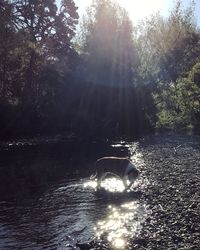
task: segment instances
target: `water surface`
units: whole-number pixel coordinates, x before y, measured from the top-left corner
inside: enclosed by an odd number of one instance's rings
[[[120,156],[131,156],[134,162],[139,166],[142,162],[142,155],[135,151],[137,143],[127,143],[123,141],[115,142],[88,142],[87,144],[71,142],[57,142],[45,144],[31,144],[27,145],[10,143],[1,148],[0,177],[0,249],[69,249],[69,245],[74,246],[78,239],[82,242],[94,239],[109,249],[128,249],[130,240],[137,235],[140,229],[142,220],[144,221],[147,213],[145,204],[141,204],[138,193],[142,191],[142,185],[146,185],[141,177],[128,192],[124,192],[123,188],[118,190],[115,187],[120,188],[120,180],[109,181],[109,189],[102,192],[96,192],[95,183],[90,181],[88,177],[92,174],[95,160],[103,156],[113,155]]]

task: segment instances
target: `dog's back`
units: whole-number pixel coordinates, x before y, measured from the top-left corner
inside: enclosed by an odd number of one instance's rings
[[[98,180],[105,172],[111,172],[116,174],[122,177],[126,174],[125,173],[127,167],[130,162],[130,160],[126,158],[120,157],[105,157],[98,159],[96,162],[96,171]]]

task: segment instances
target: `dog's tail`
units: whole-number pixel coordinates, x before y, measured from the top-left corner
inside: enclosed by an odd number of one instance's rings
[[[98,159],[95,163],[95,173],[90,176],[90,180],[95,180],[93,179],[97,178],[97,163]]]
[[[94,180],[97,176],[97,170],[96,173],[91,175],[90,178],[90,180]]]

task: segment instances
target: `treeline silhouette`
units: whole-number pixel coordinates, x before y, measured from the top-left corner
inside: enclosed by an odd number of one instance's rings
[[[129,136],[136,136],[149,132],[156,128],[198,128],[200,119],[200,76],[199,58],[200,46],[200,34],[194,19],[194,4],[185,10],[182,6],[181,1],[177,1],[168,18],[164,18],[158,13],[136,26],[131,21],[126,11],[112,0],[94,1],[77,27],[79,18],[75,4],[73,0],[64,0],[58,4],[53,0],[20,1],[16,0],[9,1],[2,0],[0,4],[0,137],[4,139],[19,137],[24,137],[61,134],[67,135],[74,134],[80,137],[95,138]]]

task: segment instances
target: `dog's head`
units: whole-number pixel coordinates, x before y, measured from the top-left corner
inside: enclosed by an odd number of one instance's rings
[[[134,168],[135,169],[131,169],[128,173],[128,177],[129,181],[133,182],[139,175],[139,171],[138,170]]]

